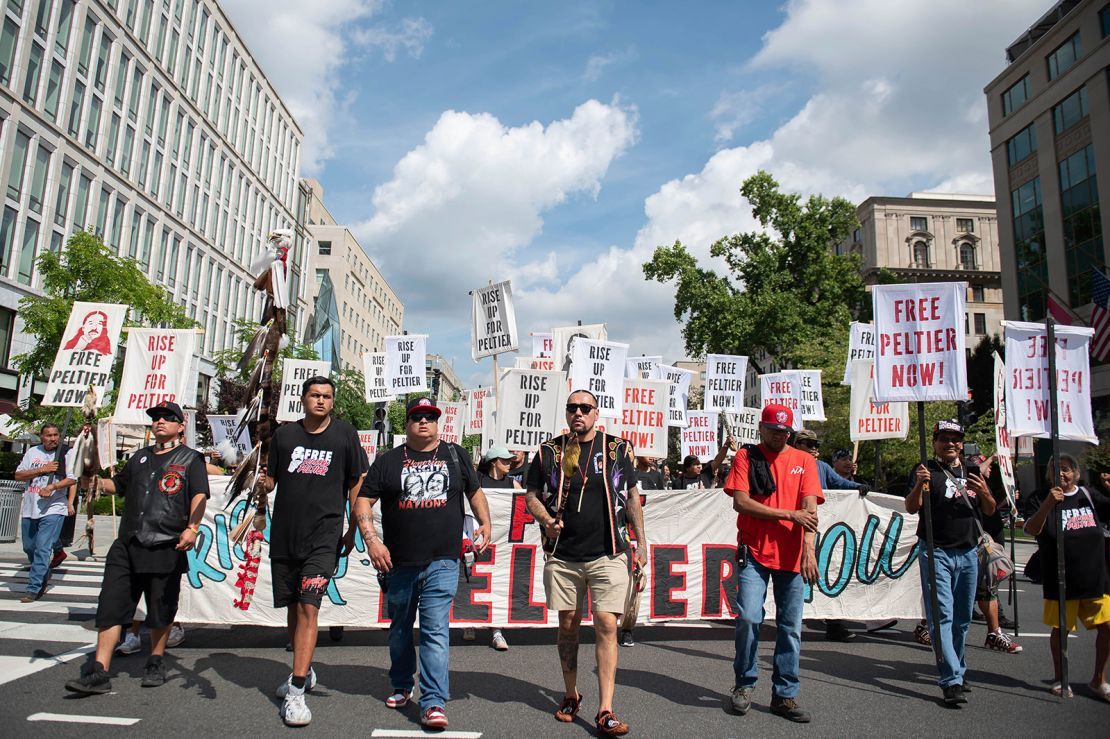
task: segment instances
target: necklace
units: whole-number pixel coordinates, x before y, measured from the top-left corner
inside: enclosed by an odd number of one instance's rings
[[[581,513],[581,508],[586,489],[589,468],[593,458],[593,450],[597,435],[595,434],[591,440],[589,449],[585,461],[584,466],[579,459],[579,472],[582,480],[582,484],[579,495],[579,499],[577,508],[577,512]]]
[[[407,452],[408,447],[407,443],[402,446],[404,460],[407,462],[411,461]],[[436,447],[431,450],[433,456],[431,461],[438,460],[438,450],[440,445],[437,443]]]
[[[179,438],[175,438],[170,441],[164,442],[156,442],[155,447],[156,451],[162,451],[171,450],[182,444]]]

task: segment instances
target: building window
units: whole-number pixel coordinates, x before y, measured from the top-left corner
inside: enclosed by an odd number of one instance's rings
[[[1099,267],[1105,263],[1098,191],[1095,167],[1093,144],[1088,144],[1085,148],[1059,162],[1059,171],[1063,221],[1063,232],[1070,304],[1074,307],[1086,304],[1091,298],[1091,269]]]
[[[2,222],[0,222],[0,274],[7,277],[12,251],[17,215],[17,211],[7,206],[4,210]]]
[[[1011,193],[1014,222],[1014,242],[1019,304],[1022,320],[1033,321],[1043,319],[1046,313],[1047,265],[1045,256],[1043,212],[1040,179],[1036,177],[1022,185]]]
[[[1002,105],[1003,115],[1006,116],[1023,105],[1029,97],[1029,78],[1026,74],[1017,82],[1005,91],[1002,95]]]
[[[20,283],[27,285],[31,284],[34,272],[34,266],[39,230],[39,224],[33,220],[28,218],[25,223],[17,278]]]
[[[1079,33],[1078,31],[1047,56],[1048,78],[1052,80],[1075,63],[1081,54],[1081,50]]]
[[[1086,117],[1088,113],[1087,94],[1085,87],[1082,87],[1053,108],[1053,116],[1055,131],[1057,135],[1070,128]]]
[[[44,200],[47,176],[49,169],[52,152],[40,144],[37,148],[32,172],[28,206],[31,211],[37,214],[41,214]]]
[[[928,232],[928,221],[927,217],[918,216],[910,218],[910,226],[912,231],[919,232]]]
[[[56,60],[52,64],[47,84],[46,94],[44,102],[44,110],[51,120],[55,120],[57,115],[59,97],[64,71],[62,66]]]
[[[11,344],[15,314],[13,311],[4,308],[0,308],[0,367],[9,368]]]
[[[9,85],[11,81],[17,40],[20,28],[9,18],[5,17],[2,32],[0,32],[0,84]]]
[[[321,255],[331,255],[331,247],[332,245],[330,241],[318,241],[318,253]]]
[[[9,171],[7,191],[7,197],[19,201],[22,191],[24,173],[30,141],[30,136],[21,130],[17,130]]]
[[[913,254],[914,266],[918,268],[929,268],[929,248],[927,243],[923,241],[916,241],[913,246]]]
[[[976,335],[984,335],[987,333],[986,326],[986,315],[983,313],[974,313],[974,329]]]
[[[1106,6],[1099,13],[1100,24],[1101,28],[1101,36],[1105,38],[1110,35],[1110,5]]]
[[[964,242],[959,245],[959,257],[961,269],[968,270],[973,270],[977,269],[976,260],[976,249],[973,243]]]
[[[1027,157],[1037,151],[1037,140],[1034,125],[1031,124],[1020,131],[1013,137],[1007,141],[1007,160],[1009,166],[1013,166]]]
[[[35,43],[32,46],[28,61],[24,84],[23,97],[26,102],[33,106],[36,104],[37,100],[44,50],[39,44]]]
[[[974,219],[968,218],[957,218],[956,223],[957,231],[964,233],[974,233]]]
[[[985,302],[985,289],[983,285],[971,285],[971,297],[970,302],[980,303]]]

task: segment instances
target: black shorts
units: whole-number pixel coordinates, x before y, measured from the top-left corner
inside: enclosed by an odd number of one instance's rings
[[[178,607],[182,573],[180,569],[164,573],[135,572],[135,564],[125,543],[117,539],[110,548],[105,560],[104,575],[95,620],[97,628],[132,625],[140,596],[145,598],[147,614],[145,623],[152,629],[166,628],[174,622]]]
[[[337,560],[337,552],[334,546],[316,548],[305,559],[271,559],[271,575],[275,608],[283,608],[295,603],[303,603],[319,607],[336,568]]]

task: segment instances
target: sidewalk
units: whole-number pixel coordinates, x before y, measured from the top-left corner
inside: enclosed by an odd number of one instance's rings
[[[113,531],[112,516],[94,516],[95,522],[94,540],[95,546],[95,559],[102,560],[115,537]],[[84,538],[86,518],[82,511],[78,516],[75,528],[73,546],[66,548],[69,555],[83,561],[89,557],[88,545]],[[17,530],[16,542],[0,543],[0,560],[12,561],[25,559],[21,541]]]

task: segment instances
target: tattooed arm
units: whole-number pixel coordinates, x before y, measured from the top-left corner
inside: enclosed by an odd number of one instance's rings
[[[355,501],[355,521],[363,538],[367,545],[367,550],[373,566],[380,572],[388,572],[392,567],[390,553],[380,536],[375,529],[372,512],[372,508],[377,502],[376,498],[361,496]]]
[[[628,524],[637,543],[635,558],[636,563],[642,568],[646,563],[646,556],[648,544],[644,524],[643,513],[638,486],[631,488],[628,493],[626,516]]]

